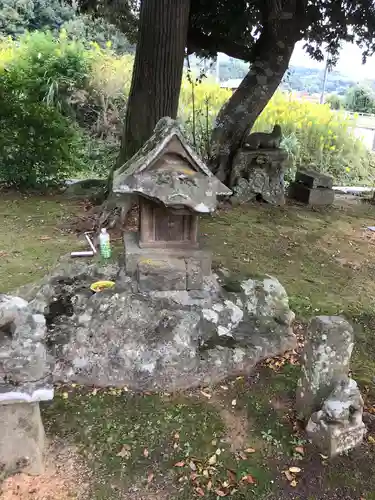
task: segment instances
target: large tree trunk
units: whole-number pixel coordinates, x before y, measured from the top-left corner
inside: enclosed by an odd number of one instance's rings
[[[143,0],[141,5],[139,34],[132,80],[118,165],[119,167],[136,152],[151,135],[154,128],[159,119],[165,116],[176,118],[181,84],[189,18],[190,0]]]
[[[166,115],[176,119],[182,78],[190,8],[190,0],[142,0],[140,14],[138,40],[131,85],[120,152],[117,162],[109,176],[107,186],[107,198],[102,208],[102,212],[98,222],[98,228],[105,226],[114,227],[120,221],[124,221],[131,206],[131,199],[120,201],[112,192],[112,185],[114,170],[122,165],[137,152],[144,143],[151,135],[158,120]]]
[[[288,67],[294,46],[294,42],[285,43],[281,41],[275,43],[263,33],[257,43],[257,55],[251,65],[250,70],[238,88],[219,112],[211,139],[211,146],[212,150],[211,165],[212,170],[221,180],[229,185],[232,160],[235,153],[240,146],[245,132],[251,128],[277,89]]]

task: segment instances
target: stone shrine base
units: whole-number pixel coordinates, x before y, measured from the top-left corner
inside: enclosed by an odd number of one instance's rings
[[[276,205],[284,205],[285,201],[284,192],[284,179],[285,163],[287,159],[287,153],[281,149],[259,149],[255,150],[239,149],[236,154],[233,161],[233,166],[230,183],[234,188],[234,194],[231,199],[233,204],[240,204],[249,202],[259,197],[268,203]]]
[[[33,475],[37,475],[43,473],[44,469],[43,460],[45,435],[40,413],[39,403],[12,403],[0,405],[0,474],[13,474],[21,471]]]
[[[127,275],[122,264],[114,261],[105,265],[95,261],[91,263],[81,260],[66,259],[37,285],[19,292],[29,303],[30,310],[42,312],[48,317],[48,348],[55,361],[53,376],[54,382],[74,382],[87,385],[128,387],[136,391],[175,391],[220,382],[228,377],[249,374],[258,362],[296,347],[296,338],[292,329],[294,315],[289,307],[287,294],[277,279],[268,276],[242,280],[225,272],[203,278],[202,290],[159,291],[135,292],[135,280]],[[90,290],[91,283],[103,279],[116,281],[116,288],[93,294]]]
[[[330,424],[322,421],[314,422],[312,417],[307,425],[306,430],[309,438],[315,445],[321,449],[324,454],[331,458],[346,451],[348,451],[360,445],[363,441],[366,431],[366,427],[363,422],[342,424],[338,424],[334,423]]]
[[[140,248],[138,244],[138,233],[125,233],[124,237],[126,272],[128,275],[134,277],[138,291],[142,292],[156,290],[162,291],[173,290],[199,290],[203,288],[203,280],[204,276],[209,276],[211,272],[211,252],[199,249],[163,248]]]

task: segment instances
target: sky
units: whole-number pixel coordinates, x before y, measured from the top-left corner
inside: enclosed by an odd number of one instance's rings
[[[375,56],[369,58],[365,65],[362,64],[361,50],[355,44],[345,43],[341,51],[340,58],[336,67],[339,72],[352,78],[353,80],[358,81],[365,79],[371,79],[375,80]],[[303,48],[304,43],[299,41],[296,45],[291,61],[291,65],[318,68],[324,69],[324,62],[317,62],[311,59],[306,53]]]

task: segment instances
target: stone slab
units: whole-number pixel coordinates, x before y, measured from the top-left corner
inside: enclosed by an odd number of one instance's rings
[[[301,183],[293,182],[289,185],[288,196],[293,199],[312,206],[328,206],[333,204],[334,200],[334,192],[332,189],[324,188],[310,188]]]
[[[164,259],[146,258],[141,259],[138,264],[138,287],[140,292],[149,291],[186,290],[186,264],[184,259],[170,258],[164,257]]]
[[[302,370],[301,377],[298,382],[296,404],[297,413],[300,419],[308,420],[313,412],[321,409],[323,403],[332,391],[338,379],[348,376],[350,360],[354,344],[353,328],[344,318],[337,316],[317,316],[311,320],[308,328],[304,350],[302,356]]]
[[[0,405],[18,403],[33,403],[43,401],[48,401],[53,399],[54,395],[54,390],[53,386],[36,388],[28,390],[27,384],[21,386],[17,391],[15,387],[0,384]]]
[[[140,248],[138,243],[139,239],[138,233],[134,232],[129,232],[124,234],[125,258],[126,273],[132,277],[136,272],[138,267],[138,263],[143,259],[147,259],[162,260],[166,258],[189,259],[199,262],[202,270],[203,276],[209,276],[211,273],[211,269],[212,255],[210,251],[204,249],[178,248]]]
[[[325,188],[332,189],[333,185],[333,179],[331,176],[309,169],[300,169],[296,171],[295,181],[303,184],[307,187],[312,188],[317,188],[321,187]]]
[[[15,403],[17,404],[0,405],[0,472],[5,475],[20,472],[24,472],[33,475],[37,475],[43,473],[44,469],[44,456],[45,436],[38,403],[24,404],[26,403]]]

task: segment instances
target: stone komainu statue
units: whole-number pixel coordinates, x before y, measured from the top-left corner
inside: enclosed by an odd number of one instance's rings
[[[243,139],[242,148],[252,150],[263,149],[275,149],[280,147],[281,140],[282,138],[282,134],[280,125],[276,124],[273,129],[271,133],[258,132],[254,133],[247,132]]]

